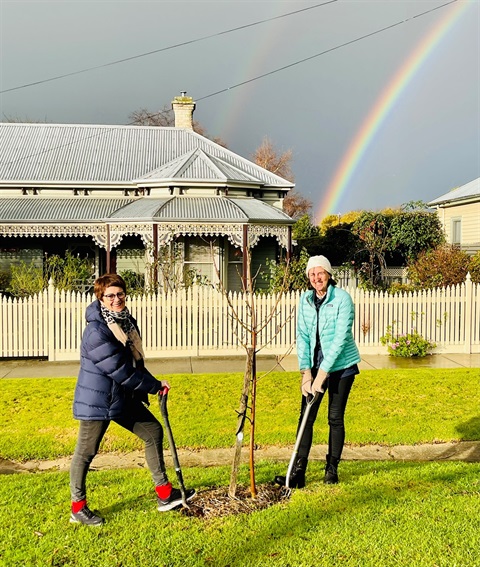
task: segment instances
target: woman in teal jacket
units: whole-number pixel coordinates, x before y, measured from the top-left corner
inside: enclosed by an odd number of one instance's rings
[[[313,437],[313,427],[324,393],[328,390],[328,415],[329,433],[324,482],[328,484],[334,484],[338,482],[337,468],[342,454],[345,436],[344,417],[346,406],[355,375],[359,373],[358,364],[361,359],[353,337],[354,306],[350,295],[345,291],[337,288],[332,276],[331,264],[325,256],[314,256],[309,259],[306,270],[306,274],[313,289],[302,294],[297,315],[297,354],[302,377],[301,386],[302,396],[299,427],[303,417],[308,396],[318,394],[316,402],[311,406],[308,418],[298,450],[297,459],[290,474],[289,487],[305,487],[305,474]],[[276,476],[275,481],[281,485],[286,485],[286,476]]]

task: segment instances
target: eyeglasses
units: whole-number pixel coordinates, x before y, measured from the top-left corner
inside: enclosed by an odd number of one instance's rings
[[[102,296],[110,301],[112,301],[116,298],[120,299],[120,300],[125,298],[126,296],[127,295],[123,292],[120,292],[116,294],[110,294],[104,295]]]

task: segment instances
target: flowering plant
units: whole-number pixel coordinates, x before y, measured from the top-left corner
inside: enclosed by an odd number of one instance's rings
[[[410,333],[403,334],[399,334],[394,331],[393,325],[388,325],[385,335],[380,338],[382,345],[386,345],[390,356],[407,358],[412,357],[423,357],[428,354],[432,354],[431,352],[437,345],[426,339],[413,328]]]

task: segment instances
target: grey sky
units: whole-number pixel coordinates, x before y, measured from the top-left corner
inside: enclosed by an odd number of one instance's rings
[[[427,201],[480,176],[480,3],[476,0],[461,0],[417,18],[411,17],[446,3],[450,0],[342,0],[320,7],[185,46],[43,84],[0,94],[1,117],[64,123],[127,124],[130,112],[143,107],[156,112],[184,90],[198,102],[195,117],[211,135],[223,138],[231,149],[249,159],[266,135],[280,151],[292,149],[295,180],[298,190],[313,202],[317,222],[322,201],[348,149],[383,92],[419,45],[448,14],[456,13],[402,89],[376,131],[347,184],[337,194],[332,214],[363,208],[377,209],[419,199]],[[144,53],[322,3],[299,0],[281,1],[242,0],[196,1],[44,1],[0,0],[0,91]],[[207,96],[404,20],[403,24],[266,77],[212,97]]]

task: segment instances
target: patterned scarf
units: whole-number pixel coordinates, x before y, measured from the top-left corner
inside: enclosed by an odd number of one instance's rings
[[[132,321],[130,313],[126,306],[121,312],[110,311],[101,301],[100,303],[101,313],[107,325],[117,339],[125,346],[129,346],[137,364],[144,359],[144,353],[140,336]]]

